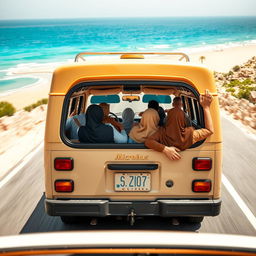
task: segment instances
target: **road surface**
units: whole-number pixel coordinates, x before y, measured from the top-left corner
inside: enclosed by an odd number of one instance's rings
[[[241,130],[226,118],[222,117],[223,139],[223,170],[222,201],[223,199],[221,214],[216,217],[206,217],[202,224],[187,224],[181,221],[179,225],[175,225],[171,219],[152,218],[138,219],[136,221],[135,226],[131,227],[125,219],[119,220],[111,218],[103,219],[98,219],[98,224],[95,226],[90,225],[90,220],[82,218],[78,224],[68,225],[63,224],[59,217],[51,217],[46,215],[44,211],[43,200],[43,166],[42,149],[39,149],[26,165],[17,179],[23,183],[12,181],[7,182],[1,189],[9,188],[5,195],[0,194],[1,206],[4,199],[5,204],[0,209],[0,214],[1,234],[14,234],[19,229],[21,233],[42,232],[66,230],[132,229],[176,230],[185,231],[232,234],[256,235],[256,188],[255,184],[256,178],[256,140],[253,140]],[[36,199],[39,200],[36,206],[29,201]],[[30,191],[26,197],[24,192],[27,187]],[[24,220],[32,213],[25,224]]]

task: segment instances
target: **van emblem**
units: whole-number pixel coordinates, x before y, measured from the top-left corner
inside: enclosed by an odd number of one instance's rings
[[[115,160],[148,160],[148,157],[150,156],[146,155],[140,155],[138,154],[134,155],[118,154],[117,153]]]

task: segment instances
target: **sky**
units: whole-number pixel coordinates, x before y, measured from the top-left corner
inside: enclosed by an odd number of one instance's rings
[[[35,19],[68,18],[81,18],[104,17],[166,17],[189,16],[256,16],[256,0],[0,0],[0,19]]]

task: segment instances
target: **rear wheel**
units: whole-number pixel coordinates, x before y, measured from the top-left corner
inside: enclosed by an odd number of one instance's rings
[[[79,222],[79,218],[74,216],[60,216],[61,219],[63,223],[67,224],[71,224],[78,223]]]
[[[187,217],[186,220],[187,223],[192,223],[196,224],[197,223],[201,223],[203,221],[204,217]]]

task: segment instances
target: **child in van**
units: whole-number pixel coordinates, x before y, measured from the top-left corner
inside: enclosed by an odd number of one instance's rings
[[[200,129],[196,130],[192,127],[187,127],[186,123],[185,114],[178,105],[170,110],[168,112],[167,118],[165,126],[160,128],[158,131],[148,138],[146,139],[145,144],[148,148],[150,148],[159,152],[163,152],[170,160],[179,160],[181,157],[178,152],[186,149],[198,141],[202,140],[212,135],[214,131],[213,127],[212,118],[210,112],[210,105],[212,101],[212,97],[207,90],[206,90],[204,95],[200,95],[200,103],[204,110],[205,128]]]

